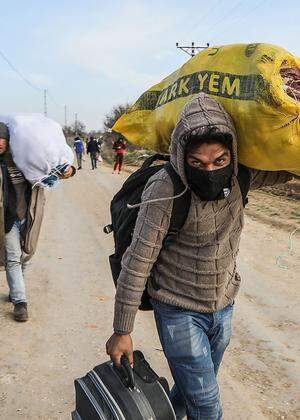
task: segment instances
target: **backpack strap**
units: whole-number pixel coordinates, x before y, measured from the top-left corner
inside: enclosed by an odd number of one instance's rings
[[[165,244],[168,244],[173,238],[183,227],[187,218],[190,207],[191,201],[191,191],[188,189],[185,194],[173,200],[173,206],[168,233],[164,241]],[[169,161],[163,166],[169,175],[173,183],[174,189],[174,195],[178,195],[183,192],[186,187],[185,186],[180,177],[173,167]]]
[[[140,169],[141,169],[141,171],[149,167],[156,161],[163,161],[167,162],[170,160],[170,156],[166,154],[162,154],[158,153],[147,158],[143,163]]]
[[[250,189],[251,181],[251,173],[249,169],[245,166],[241,164],[238,164],[238,172],[237,177],[242,196],[243,204],[244,208],[248,203],[248,196],[247,198]]]
[[[187,218],[190,207],[191,201],[191,190],[187,190],[185,194],[178,198],[174,200],[173,205],[172,213],[168,233],[165,239],[165,243],[167,243],[182,229]],[[245,165],[239,164],[238,174],[237,177],[242,196],[243,204],[244,208],[248,202],[248,194],[250,189],[251,179],[251,172]],[[169,161],[163,166],[169,175],[173,183],[174,189],[174,196],[179,194],[186,188],[182,181],[180,177],[173,167]]]
[[[191,203],[191,191],[189,188],[185,194],[173,200],[173,208],[168,232],[163,242],[163,247],[169,246],[172,241],[183,227],[188,216]],[[248,202],[247,196],[250,188],[251,176],[250,170],[246,167],[239,164],[239,169],[237,177],[242,196],[244,208]],[[174,196],[179,194],[186,188],[180,177],[174,169],[170,162],[167,162],[164,166],[164,168],[169,175],[173,183],[174,189]],[[152,270],[149,277],[149,279],[154,289],[159,290],[159,286],[156,281]]]

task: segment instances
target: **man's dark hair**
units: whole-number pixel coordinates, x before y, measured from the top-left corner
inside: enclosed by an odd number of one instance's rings
[[[200,145],[205,143],[207,144],[211,144],[218,143],[225,147],[227,149],[232,150],[232,142],[233,140],[231,134],[227,133],[222,133],[213,128],[203,135],[195,134],[191,135],[188,137],[188,141],[186,147],[186,153],[190,153],[194,151],[194,149],[199,147]]]
[[[10,137],[8,127],[2,122],[0,122],[0,138],[2,138],[8,141],[9,141]]]
[[[72,165],[71,164],[72,172],[71,177],[73,177],[76,173],[76,168]]]

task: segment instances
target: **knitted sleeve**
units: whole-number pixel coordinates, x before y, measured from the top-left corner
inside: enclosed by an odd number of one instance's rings
[[[251,177],[251,183],[250,190],[257,189],[267,186],[273,186],[279,184],[285,183],[293,179],[293,175],[288,172],[284,171],[262,171],[258,170],[250,169]]]
[[[131,244],[126,251],[122,260],[122,269],[119,277],[115,300],[114,325],[114,331],[123,334],[132,332],[135,318],[147,280],[153,266],[157,259],[161,249],[163,241],[169,228],[173,204],[173,199],[149,203],[146,201],[161,198],[173,196],[173,183],[168,175],[165,171],[161,171],[149,179],[142,196],[142,204],[138,214]]]

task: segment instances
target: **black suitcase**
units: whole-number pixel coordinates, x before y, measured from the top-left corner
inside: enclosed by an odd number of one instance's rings
[[[172,405],[169,399],[169,388],[167,380],[158,376],[151,368],[140,351],[134,351],[134,368],[132,369],[127,359],[123,356],[121,369],[116,369],[110,361],[97,366],[84,377],[75,380],[76,402],[76,409],[72,414],[72,420],[177,420]]]

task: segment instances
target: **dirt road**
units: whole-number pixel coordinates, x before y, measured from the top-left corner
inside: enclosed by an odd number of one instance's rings
[[[97,364],[106,360],[104,345],[111,332],[114,290],[111,282],[107,259],[112,249],[112,239],[102,232],[102,226],[109,221],[109,201],[125,177],[111,174],[109,168],[102,167],[95,172],[85,168],[74,179],[63,184],[49,194],[46,215],[38,251],[27,274],[28,295],[30,303],[30,321],[25,324],[16,324],[10,316],[11,305],[6,301],[7,291],[4,273],[0,273],[0,418],[4,420],[27,419],[68,419],[74,406],[73,380]],[[220,376],[220,380],[225,416],[225,420],[300,419],[300,413],[297,398],[300,394],[299,365],[299,335],[300,313],[299,309],[300,235],[294,241],[295,255],[284,260],[289,269],[278,268],[275,257],[287,250],[289,231],[279,229],[247,217],[239,261],[239,268],[243,278],[243,286],[235,305],[234,330],[230,349],[226,354]],[[155,330],[151,313],[138,315],[134,337],[136,347],[142,349],[155,368],[170,377]]]

